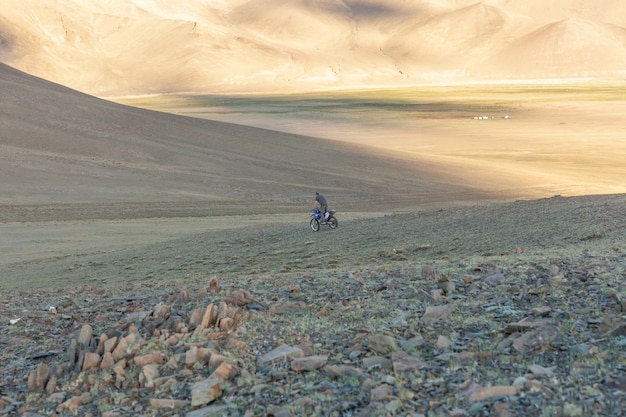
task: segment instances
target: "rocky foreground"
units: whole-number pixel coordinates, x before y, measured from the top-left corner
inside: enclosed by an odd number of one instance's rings
[[[0,415],[41,416],[396,416],[624,416],[626,408],[626,264],[624,195],[588,198],[557,198],[482,207],[441,210],[341,223],[339,229],[316,232],[288,225],[261,231],[257,228],[219,233],[213,231],[170,242],[101,255],[83,255],[7,267],[2,276],[39,278],[39,289],[15,284],[1,294],[0,305]]]
[[[584,253],[569,259],[501,265],[419,267],[403,260],[380,267],[248,277],[240,282],[221,283],[215,277],[205,284],[169,291],[164,288],[127,285],[114,295],[107,289],[88,286],[75,290],[6,293],[0,305],[2,316],[2,388],[0,415],[48,416],[52,415],[119,416],[230,416],[353,415],[550,416],[623,415],[626,405],[626,308],[623,258],[600,257]]]

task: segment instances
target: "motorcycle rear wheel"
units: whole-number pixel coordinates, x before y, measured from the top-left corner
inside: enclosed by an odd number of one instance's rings
[[[331,229],[335,229],[338,225],[338,221],[335,217],[332,217],[326,221]]]

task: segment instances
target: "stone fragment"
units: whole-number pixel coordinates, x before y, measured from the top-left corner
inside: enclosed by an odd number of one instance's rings
[[[284,360],[290,360],[295,358],[304,356],[304,352],[300,349],[283,344],[269,352],[258,357],[257,363],[262,366],[266,366],[279,361]]]
[[[185,355],[185,365],[188,366],[193,366],[197,361],[198,363],[198,347],[194,346],[187,350],[187,351]]]
[[[59,409],[65,409],[71,411],[75,413],[78,411],[78,406],[88,404],[92,401],[92,399],[89,393],[83,393],[83,394],[75,396],[67,400],[63,403],[58,406]]]
[[[605,335],[609,333],[617,336],[623,335],[624,331],[623,329],[626,322],[622,317],[614,314],[609,314],[605,316],[598,326],[598,330]]]
[[[389,358],[382,356],[371,356],[363,358],[362,363],[364,368],[369,371],[370,370],[378,368],[390,370],[394,369],[393,368],[392,362]]]
[[[221,395],[222,385],[222,380],[214,378],[209,378],[202,381],[194,383],[191,388],[191,397],[192,395],[191,406],[193,407],[205,405],[210,403],[217,399]]]
[[[455,286],[454,282],[450,281],[445,275],[442,275],[438,280],[437,284],[439,288],[442,292],[444,296],[448,296],[454,293],[455,289],[456,289]]]
[[[224,416],[229,415],[228,412],[229,405],[212,405],[207,407],[206,407],[187,412],[184,417],[205,417]]]
[[[28,388],[29,392],[42,392],[44,389],[48,380],[50,374],[49,369],[47,365],[43,363],[39,363],[36,368],[29,374],[28,381]]]
[[[480,401],[501,398],[516,395],[520,391],[520,387],[516,386],[493,386],[489,387],[483,387],[470,395],[469,400],[473,402],[474,401]]]
[[[386,384],[383,384],[373,389],[370,393],[370,402],[377,402],[389,400],[393,397],[393,391],[392,387]]]
[[[557,325],[547,324],[549,325],[542,326],[533,331],[525,333],[513,342],[513,347],[520,353],[524,353],[532,351],[546,350],[550,348],[554,343],[558,341],[561,336],[560,330]]]
[[[308,356],[300,358],[296,358],[292,360],[291,365],[291,369],[297,372],[308,371],[318,369],[324,366],[328,361],[328,355],[315,355],[313,356]]]
[[[379,354],[385,355],[397,350],[398,350],[398,345],[396,340],[391,336],[380,334],[375,334],[370,337],[369,343],[369,349]]]
[[[327,365],[322,369],[331,376],[339,378],[348,378],[356,376],[360,376],[363,375],[363,371],[361,369],[346,365]]]
[[[426,344],[426,342],[424,338],[419,334],[417,334],[417,335],[407,340],[400,340],[399,343],[401,347],[405,350],[409,350],[414,349],[421,347]]]
[[[443,320],[447,319],[454,309],[454,304],[449,304],[447,305],[435,306],[431,306],[427,307],[425,312],[423,316],[422,315],[422,320]]]
[[[196,356],[198,361],[201,361],[206,363],[210,363],[210,359],[212,354],[213,354],[213,350],[209,348],[199,347],[198,346]]]
[[[97,369],[100,364],[101,360],[101,356],[94,352],[86,352],[83,360],[82,369],[84,372]]]
[[[107,370],[112,368],[115,363],[115,362],[111,353],[109,352],[105,352],[102,358],[102,360],[100,364],[100,369],[103,370]]]
[[[162,353],[158,352],[159,353],[154,353],[136,356],[134,359],[135,365],[139,367],[143,367],[149,364],[153,364],[160,365],[164,363],[164,357]]]
[[[224,381],[230,381],[240,373],[239,369],[234,365],[227,362],[222,362],[217,368],[208,378],[213,378],[220,379]]]
[[[435,347],[439,349],[448,349],[452,346],[452,342],[448,337],[443,335],[439,335],[436,344],[435,342]]]
[[[170,409],[182,407],[188,407],[190,402],[183,400],[178,400],[166,398],[167,399],[154,398],[150,398],[150,404],[152,408],[158,408],[156,409],[164,408],[168,408]]]
[[[113,352],[113,351],[116,346],[118,341],[118,337],[117,336],[113,336],[113,337],[108,338],[104,341],[103,352],[103,353],[108,352]]]
[[[202,323],[202,320],[204,316],[206,309],[200,308],[195,308],[191,313],[188,322],[189,326],[191,329],[195,329],[196,327]]]
[[[73,337],[70,341],[68,349],[68,356],[69,366],[70,368],[74,368],[78,359],[79,353],[78,345],[78,341],[74,338]]]
[[[128,347],[129,347],[128,343],[128,339],[125,337],[120,339],[117,345],[113,351],[112,354],[114,360],[117,361],[128,356]]]
[[[548,368],[538,365],[531,365],[530,364],[529,369],[533,375],[540,376],[546,375],[547,376],[553,376],[554,374],[554,370],[556,369],[556,365]]]
[[[158,366],[154,364],[148,364],[143,367],[140,377],[140,380],[146,388],[150,388],[154,387],[154,382],[160,375]]]
[[[226,357],[222,355],[212,352],[209,357],[208,362],[210,368],[216,368],[222,363],[226,361]]]
[[[84,324],[81,328],[78,339],[78,344],[81,350],[82,350],[90,346],[92,337],[93,335],[93,327],[88,324]]]
[[[210,327],[214,324],[217,318],[217,310],[214,304],[209,304],[205,310],[201,323],[201,324],[205,329]]]
[[[540,317],[545,317],[549,316],[552,311],[552,309],[548,306],[540,306],[542,307],[537,307],[532,310],[533,314]]]
[[[418,359],[411,356],[405,352],[400,350],[399,351],[393,352],[391,358],[393,366],[393,370],[396,375],[403,372],[411,371],[420,369],[424,369],[427,365],[423,362]]]

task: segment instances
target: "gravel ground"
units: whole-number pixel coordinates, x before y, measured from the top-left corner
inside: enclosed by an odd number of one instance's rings
[[[304,215],[300,223],[247,226],[226,231],[212,230],[175,239],[108,253],[85,254],[9,265],[3,279],[0,330],[4,371],[1,378],[0,413],[10,415],[143,415],[147,416],[202,415],[258,415],[557,416],[624,416],[626,381],[625,334],[626,263],[624,195],[547,199],[389,215],[373,218],[343,219],[338,212],[339,228],[311,232]],[[135,343],[108,369],[104,339],[132,339]],[[219,394],[209,400],[198,400],[201,382],[220,380]],[[203,311],[213,304],[220,314],[200,331],[196,311]],[[229,366],[228,372],[197,352],[205,352]],[[145,365],[147,354],[161,358]],[[92,368],[83,361],[99,356]]]

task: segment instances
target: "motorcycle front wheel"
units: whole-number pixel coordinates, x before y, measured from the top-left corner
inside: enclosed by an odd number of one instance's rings
[[[338,225],[338,221],[335,217],[332,217],[326,221],[331,229],[335,229]]]
[[[319,231],[320,227],[320,224],[318,220],[316,219],[311,219],[310,224],[311,229],[316,232]]]

